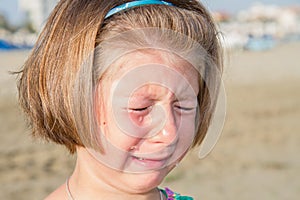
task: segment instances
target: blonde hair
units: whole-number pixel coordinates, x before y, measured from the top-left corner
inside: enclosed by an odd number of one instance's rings
[[[115,40],[115,45],[102,45],[110,38],[127,31],[146,28],[157,28],[171,31],[185,36],[191,41],[198,42],[207,54],[203,55],[200,51],[195,57],[201,59],[207,59],[200,84],[200,91],[198,96],[200,117],[198,129],[193,146],[200,145],[209,127],[216,101],[219,88],[219,79],[215,72],[222,73],[223,63],[221,50],[216,27],[208,11],[196,0],[169,0],[175,6],[157,5],[149,5],[133,8],[104,19],[107,12],[114,7],[128,1],[112,0],[108,1],[90,0],[61,0],[53,11],[40,35],[36,44],[24,66],[18,83],[20,104],[27,115],[34,135],[66,146],[73,154],[77,146],[88,145],[92,147],[98,145],[95,133],[96,122],[94,112],[94,91],[106,70],[103,66],[106,61],[105,53],[109,54],[121,41]],[[124,44],[130,44],[142,48],[149,40],[149,34],[144,33],[144,37],[139,37],[143,42],[138,43],[136,39],[122,37]],[[165,46],[171,46],[171,38],[162,40]],[[182,51],[190,52],[188,41]],[[79,136],[79,131],[87,135],[86,139]],[[208,84],[213,85],[213,90],[207,88]],[[213,63],[216,67],[209,67]]]

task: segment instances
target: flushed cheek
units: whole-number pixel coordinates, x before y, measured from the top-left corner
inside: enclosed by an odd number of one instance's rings
[[[136,113],[131,111],[130,113],[129,111],[129,115],[128,113],[130,119],[135,126],[143,128],[141,127],[149,127],[152,123],[152,117],[148,114],[142,114]]]
[[[137,112],[131,112],[126,109],[114,109],[114,122],[115,126],[119,129],[119,132],[126,135],[127,136],[142,139],[147,138],[153,136],[159,132],[163,127],[165,123],[166,115],[162,107],[160,106],[154,106],[151,111],[151,112],[145,114],[145,113],[140,114]]]
[[[149,126],[142,126],[142,124],[145,124],[145,120],[146,120],[143,116],[135,115],[129,113],[125,110],[121,111],[115,112],[113,121],[116,131],[114,132],[117,132],[125,137],[142,138],[144,138],[147,133],[149,130]],[[118,137],[120,136],[119,134]]]

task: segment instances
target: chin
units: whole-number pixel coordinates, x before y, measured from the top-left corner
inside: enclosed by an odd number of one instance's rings
[[[142,173],[128,174],[127,173],[128,177],[126,180],[127,189],[131,188],[132,190],[132,192],[136,192],[141,193],[147,192],[158,186],[163,180],[170,170],[166,169],[160,169],[162,170]]]

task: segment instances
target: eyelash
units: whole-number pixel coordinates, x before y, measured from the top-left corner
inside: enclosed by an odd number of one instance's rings
[[[153,107],[151,106],[146,106],[148,107],[136,108],[129,108],[129,111],[131,111],[135,113],[141,113],[151,109]]]
[[[191,111],[195,109],[194,107],[185,107],[179,106],[175,106],[175,108],[182,110],[186,112]]]
[[[152,106],[146,106],[148,107],[136,108],[129,108],[128,110],[133,112],[134,113],[138,113],[140,114],[149,110],[149,113],[152,108]],[[176,106],[177,105],[173,106],[177,109],[182,110],[180,111],[187,112],[192,111],[196,108],[192,107],[188,107]]]

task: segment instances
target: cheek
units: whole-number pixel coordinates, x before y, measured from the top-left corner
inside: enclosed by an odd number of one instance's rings
[[[150,110],[152,111],[142,112],[129,112],[125,109],[114,109],[113,122],[119,131],[126,135],[126,136],[133,137],[139,139],[144,139],[149,137],[157,133],[163,128],[165,121],[166,115],[165,111],[160,107],[162,106],[152,106],[154,107]]]
[[[125,137],[140,139],[145,138],[149,130],[149,124],[151,120],[150,116],[141,115],[137,114],[136,113],[132,114],[125,110],[119,109],[114,112],[113,120],[112,118],[111,122],[114,126],[114,130]]]
[[[132,146],[136,145],[137,142],[138,144],[139,139],[130,136],[121,131],[120,130],[119,128],[115,126],[110,126],[113,124],[108,124],[104,129],[106,138],[109,143],[119,149],[125,151],[129,151]]]
[[[149,127],[152,123],[152,116],[147,113],[148,114],[140,114],[132,112],[133,113],[129,113],[128,115],[133,126],[135,126],[140,129],[142,129],[146,127]]]
[[[179,142],[181,145],[187,146],[191,145],[194,139],[196,131],[195,124],[195,116],[190,116],[186,117],[182,117],[181,119],[181,122],[178,128],[178,132]]]
[[[110,111],[107,107],[103,116],[105,120],[105,124],[101,123],[101,133],[106,139],[109,144],[110,145],[114,146],[119,149],[125,151],[129,151],[130,147],[134,146],[138,141],[138,138],[130,136],[124,128],[125,127],[129,127],[128,120],[124,120],[124,118],[118,113],[119,118],[115,116],[117,115],[111,115],[112,111]]]

